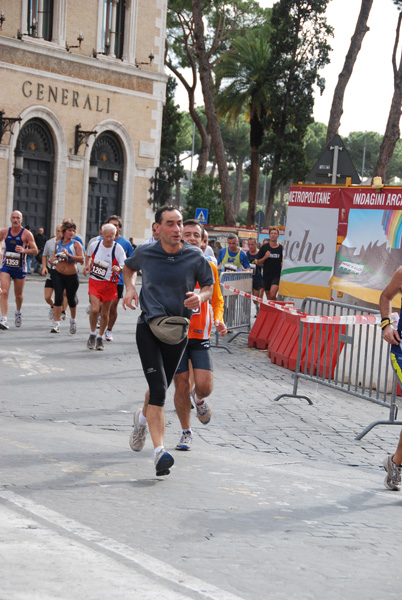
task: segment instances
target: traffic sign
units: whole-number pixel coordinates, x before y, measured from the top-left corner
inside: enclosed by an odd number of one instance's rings
[[[199,222],[203,224],[207,224],[208,222],[208,214],[209,210],[204,208],[196,208],[195,215],[195,217]]]

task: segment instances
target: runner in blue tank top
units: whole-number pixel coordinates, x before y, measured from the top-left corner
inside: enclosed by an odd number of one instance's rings
[[[397,329],[392,326],[391,321],[392,301],[395,296],[402,293],[402,268],[399,268],[394,274],[391,280],[382,293],[380,297],[379,306],[382,318],[381,325],[384,340],[390,344],[390,354],[392,366],[399,380],[401,387],[402,385],[402,309],[398,324]],[[385,488],[395,491],[399,491],[401,487],[402,455],[402,432],[401,432],[396,451],[393,455],[389,455],[384,459],[383,464],[384,468],[387,472],[384,482]]]
[[[20,211],[16,210],[11,213],[11,228],[0,229],[0,248],[4,240],[5,245],[0,270],[0,285],[2,292],[0,299],[1,318],[0,319],[0,329],[5,330],[9,329],[7,322],[8,305],[9,293],[12,280],[14,283],[14,290],[16,306],[15,317],[15,327],[21,327],[22,321],[22,315],[21,310],[23,299],[23,293],[27,269],[27,263],[26,259],[27,255],[38,255],[38,250],[32,233],[22,226],[22,221],[23,217]]]
[[[76,334],[76,312],[77,300],[76,295],[79,285],[77,265],[84,263],[84,257],[82,245],[75,239],[76,225],[72,222],[63,222],[61,229],[63,237],[57,244],[54,253],[50,261],[57,265],[53,275],[53,281],[55,294],[54,307],[54,325],[50,333],[59,334],[64,291],[66,291],[67,299],[71,314],[70,323],[70,334]]]

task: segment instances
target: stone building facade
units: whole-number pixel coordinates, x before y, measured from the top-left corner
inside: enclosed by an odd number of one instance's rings
[[[110,214],[120,214],[123,219],[123,235],[139,243],[151,235],[153,212],[148,201],[149,180],[159,163],[161,127],[167,77],[163,65],[167,0],[1,0],[0,5],[0,72],[2,84],[0,88],[1,131],[0,150],[0,227],[8,226],[11,210],[18,209],[24,214],[24,221],[34,232],[42,225],[49,237],[64,217],[70,217],[76,222],[79,233],[87,240],[98,232],[100,223]]]

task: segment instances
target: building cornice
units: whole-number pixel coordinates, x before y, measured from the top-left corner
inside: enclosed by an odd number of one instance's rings
[[[167,74],[138,69],[135,65],[125,63],[120,60],[106,57],[94,58],[68,52],[64,49],[51,43],[40,40],[40,41],[24,36],[21,40],[0,36],[0,61],[25,68],[31,71],[45,72],[79,80],[83,83],[89,82],[106,85],[118,89],[129,90],[153,95],[153,84],[157,82],[166,83],[167,79]]]

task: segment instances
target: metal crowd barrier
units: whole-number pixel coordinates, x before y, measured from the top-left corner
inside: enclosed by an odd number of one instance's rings
[[[241,334],[248,334],[251,329],[251,299],[240,295],[224,287],[223,283],[242,291],[252,294],[252,272],[227,272],[221,273],[220,278],[221,289],[224,300],[224,314],[223,318],[229,332],[240,329],[228,340],[228,344]],[[217,330],[215,332],[215,346],[219,347],[220,336]]]
[[[396,399],[397,378],[390,364],[389,353],[389,345],[383,341],[381,329],[377,325],[357,324],[359,323],[334,325],[308,323],[300,321],[300,326],[297,359],[293,390],[293,394],[280,394],[274,400],[278,400],[283,397],[293,397],[306,399],[309,404],[313,404],[309,396],[297,394],[299,380],[303,379],[320,383],[330,388],[342,391],[385,407],[389,408],[389,419],[372,422],[355,438],[359,440],[377,425],[388,424],[402,425],[401,421],[396,421],[398,410]],[[329,316],[347,316],[378,315],[379,311],[362,307],[307,297],[302,303],[301,312],[312,315]]]

